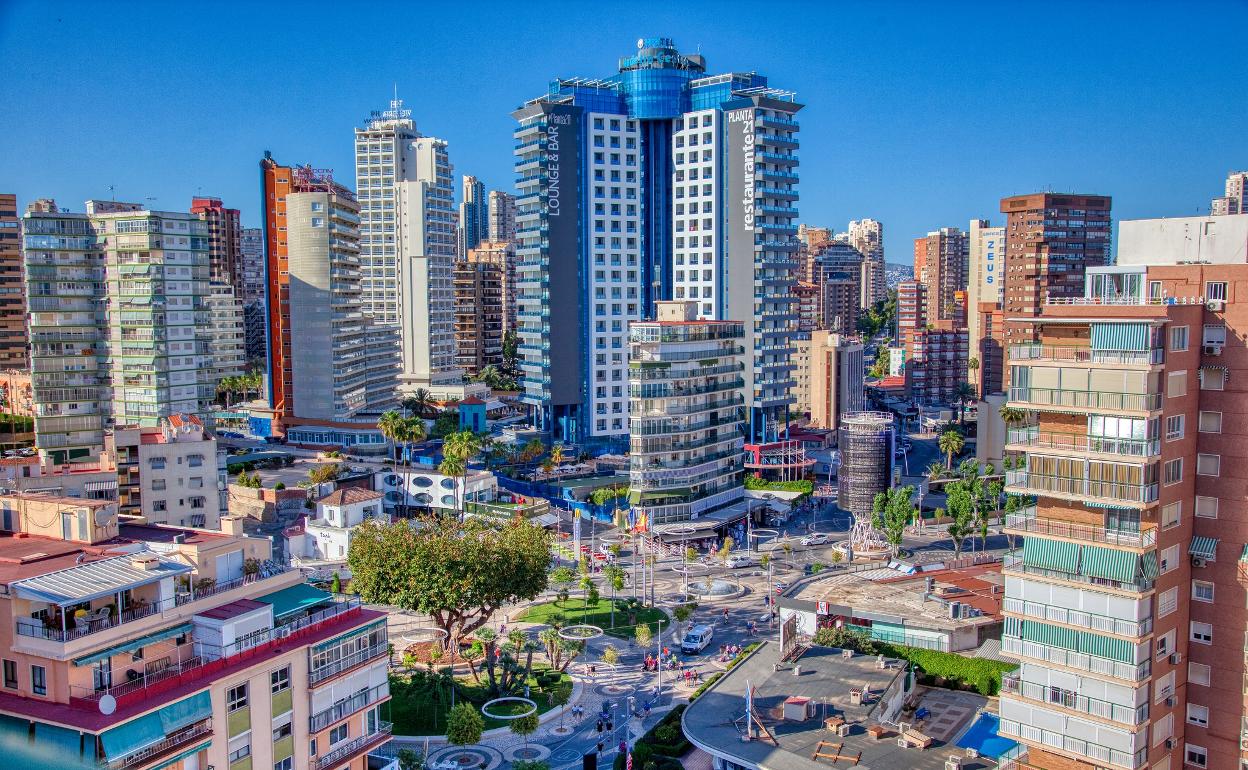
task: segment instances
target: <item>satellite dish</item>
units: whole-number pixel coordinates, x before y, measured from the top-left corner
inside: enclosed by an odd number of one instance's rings
[[[107,509],[102,508],[96,510],[94,517],[96,526],[99,527],[103,527],[108,526],[111,522],[113,517],[111,512]]]
[[[644,48],[644,43],[645,43],[644,39],[639,38],[637,41],[637,48],[640,49]]]
[[[106,693],[99,699],[99,709],[102,714],[107,715],[113,714],[116,709],[117,705],[115,697]]]

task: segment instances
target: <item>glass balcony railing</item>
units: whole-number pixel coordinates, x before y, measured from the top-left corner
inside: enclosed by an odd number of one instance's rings
[[[1156,502],[1158,498],[1159,484],[1155,483],[1129,483],[1091,480],[1087,478],[1077,478],[1043,475],[1021,470],[1006,471],[1006,486],[1020,488],[1029,493],[1049,494],[1079,498],[1093,498],[1118,502],[1143,504]]]
[[[1123,351],[1101,350],[1084,347],[1035,344],[1025,344],[1009,346],[1008,361],[1043,361],[1103,364],[1156,365],[1164,362],[1164,349],[1156,348],[1140,351]]]
[[[1113,529],[1102,526],[1051,519],[1037,516],[1037,509],[1033,506],[1006,515],[1005,528],[1017,531],[1113,545],[1146,548],[1156,546],[1157,525],[1144,525],[1140,531]]]
[[[1025,406],[1047,406],[1082,409],[1106,409],[1124,411],[1155,411],[1161,409],[1162,396],[1158,393],[1137,394],[1110,392],[1072,390],[1032,387],[1011,387],[1008,401],[1020,403]]]
[[[1009,429],[1007,444],[1046,449],[1061,449],[1084,452],[1111,454],[1138,457],[1148,457],[1160,455],[1160,439],[1139,439],[1093,436],[1082,434],[1043,431],[1034,426]]]

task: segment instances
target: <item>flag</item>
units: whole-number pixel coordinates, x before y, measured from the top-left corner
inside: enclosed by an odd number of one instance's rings
[[[633,764],[633,759],[631,754],[631,750],[627,753],[626,766],[625,770],[632,770]]]

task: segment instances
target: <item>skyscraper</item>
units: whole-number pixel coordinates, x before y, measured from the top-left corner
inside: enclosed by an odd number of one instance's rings
[[[816,316],[818,320],[816,328],[835,331],[845,334],[855,334],[860,309],[863,255],[846,240],[843,235],[823,244],[809,260],[809,280],[817,287],[816,298]]]
[[[462,179],[462,200],[459,206],[459,221],[458,230],[459,244],[458,255],[461,259],[472,249],[488,236],[489,211],[485,185],[474,176],[464,175]]]
[[[849,243],[863,255],[860,282],[861,291],[860,306],[865,309],[886,298],[888,291],[886,279],[883,233],[883,225],[878,221],[869,218],[849,222],[847,234]]]
[[[499,366],[502,362],[502,342],[504,329],[503,270],[499,265],[488,261],[474,260],[461,260],[456,262],[454,271],[456,356],[457,366],[473,377],[487,366]]]
[[[207,224],[209,253],[210,281],[229,286],[236,294],[243,283],[242,235],[239,209],[225,208],[220,199],[209,197],[194,197],[189,211]]]
[[[984,394],[984,384],[991,384],[986,392],[996,392],[1002,380],[1004,360],[1000,341],[986,331],[994,327],[993,318],[1000,315],[1003,272],[1003,256],[1005,248],[1005,227],[990,227],[988,220],[975,219],[970,221],[969,232],[970,265],[968,270],[967,305],[967,326],[970,345],[969,355],[978,361],[978,367],[972,367],[969,372],[969,381],[976,389],[977,393]]]
[[[476,248],[469,251],[466,256],[467,261],[492,264],[500,270],[501,278],[502,328],[504,332],[515,331],[517,327],[517,309],[516,264],[514,243],[507,241],[482,241]]]
[[[492,242],[510,242],[515,240],[516,232],[516,199],[514,195],[496,190],[491,190],[488,197],[488,240]]]
[[[245,367],[245,313],[242,295],[245,267],[242,250],[242,233],[239,209],[225,208],[219,198],[197,197],[192,199],[191,212],[207,225],[209,266],[208,302],[211,322],[200,329],[200,334],[211,357],[208,368],[209,381],[201,386],[201,400],[208,402],[215,398],[217,385],[224,378],[241,374]]]
[[[269,368],[270,401],[277,431],[296,443],[350,446],[372,438],[376,420],[354,421],[359,412],[377,412],[394,403],[397,380],[397,327],[373,322],[359,310],[362,296],[360,259],[359,206],[351,192],[333,180],[331,172],[304,167],[282,167],[267,154],[261,162],[267,254],[270,355]]]
[[[1038,193],[1003,198],[1000,211],[1006,214],[1005,282],[1003,287],[1002,308],[1005,319],[1003,347],[1035,341],[1032,324],[1015,322],[1009,319],[1038,315],[1047,300],[1083,296],[1085,268],[1106,265],[1109,260],[1111,241],[1111,199],[1107,196],[1072,194]]]
[[[242,272],[241,298],[243,302],[245,338],[245,356],[249,366],[263,368],[267,357],[266,318],[264,302],[266,279],[264,256],[264,237],[262,228],[244,228],[241,234],[241,250]]]
[[[929,321],[946,320],[965,324],[966,309],[958,299],[959,292],[966,292],[969,255],[969,243],[967,234],[954,226],[927,233],[927,237],[915,239],[915,258],[914,271],[915,279],[921,281],[927,287],[928,315]]]
[[[652,315],[655,300],[696,300],[700,319],[741,321],[756,353],[744,372],[749,400],[747,431],[751,441],[774,441],[784,427],[793,384],[791,338],[795,328],[794,279],[797,124],[793,116],[801,107],[790,92],[772,88],[759,73],[728,73],[708,77],[701,55],[682,55],[668,38],[641,39],[636,55],[621,59],[618,73],[601,80],[557,79],[549,90],[516,111],[518,277],[524,402],[532,407],[538,426],[562,442],[618,442],[627,434],[626,324]]]
[[[373,114],[365,127],[355,129],[357,191],[360,208],[361,309],[378,323],[398,328],[401,350],[400,388],[406,392],[425,387],[440,396],[462,394],[462,373],[454,366],[453,265],[457,248],[452,170],[445,141],[421,135],[401,101],[394,100],[387,111]]]
[[[202,412],[216,383],[212,381],[211,313],[207,224],[190,213],[149,211],[142,205],[108,201],[88,201],[86,214],[61,212],[50,202],[27,212],[24,223],[25,261],[28,281],[37,444],[57,464],[100,453],[105,425],[155,426],[170,414]]]
[[[18,216],[16,196],[11,194],[0,194],[0,369],[26,369],[28,365],[28,344],[26,298],[26,282],[23,276],[21,238],[21,221]]]
[[[1211,215],[1225,215],[1248,214],[1248,171],[1236,171],[1228,174],[1225,184],[1224,196],[1212,200],[1211,207]]]

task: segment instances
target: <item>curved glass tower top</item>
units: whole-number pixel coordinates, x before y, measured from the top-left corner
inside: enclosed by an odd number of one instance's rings
[[[681,55],[670,38],[646,38],[638,40],[638,51],[635,55],[620,59],[619,74],[611,79],[617,81],[629,107],[630,116],[641,120],[654,120],[671,119],[688,111],[690,102],[688,82],[705,75],[705,61],[701,55]]]

